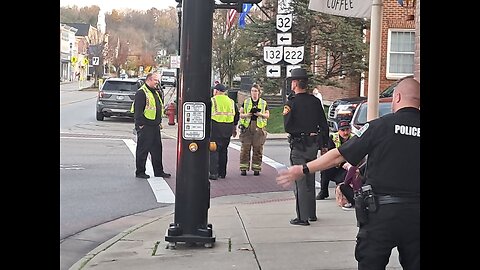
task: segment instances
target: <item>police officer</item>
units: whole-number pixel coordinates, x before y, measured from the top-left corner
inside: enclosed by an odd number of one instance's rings
[[[323,108],[319,99],[307,92],[308,77],[305,69],[301,68],[296,68],[291,71],[291,88],[295,95],[285,103],[283,112],[285,132],[289,133],[290,153],[290,159],[291,165],[304,164],[315,159],[318,153],[319,145],[326,149],[326,145],[328,138],[328,126]],[[294,225],[310,225],[308,221],[316,221],[315,178],[314,174],[308,173],[295,183],[294,193],[296,198],[296,217],[289,222]]]
[[[337,185],[343,182],[347,173],[348,168],[350,164],[346,163],[341,163],[336,166],[322,171],[321,172],[321,178],[320,182],[321,186],[321,190],[316,197],[317,200],[322,200],[329,197],[329,193],[328,188],[330,181],[334,181]],[[350,139],[352,135],[351,130],[350,122],[346,120],[341,120],[338,124],[338,131],[331,134],[331,135],[328,141],[328,149],[338,148],[344,143]],[[348,167],[344,166],[348,164]]]
[[[317,159],[302,165],[293,166],[277,177],[277,183],[284,186],[307,173],[330,168],[345,160],[355,165],[368,154],[366,174],[366,184],[361,188],[365,192],[370,186],[373,196],[363,202],[368,202],[368,207],[355,205],[359,228],[355,250],[355,257],[358,262],[358,270],[383,270],[388,263],[392,248],[397,247],[401,264],[403,269],[414,270],[420,269],[420,109],[420,85],[414,78],[406,78],[399,82],[393,93],[392,106],[393,114],[389,114],[369,122],[354,136],[347,142],[338,148],[333,149]]]
[[[134,114],[135,129],[137,134],[136,159],[136,169],[135,174],[137,178],[148,179],[150,176],[144,172],[148,153],[150,153],[155,177],[169,178],[172,175],[164,172],[162,158],[161,125],[163,113],[163,102],[158,92],[159,77],[159,73],[149,73],[146,77],[145,82],[136,92],[134,101],[132,105],[131,110]]]
[[[226,87],[222,84],[216,84],[213,89],[213,96],[211,99],[211,127],[210,142],[216,144],[216,149],[211,149],[210,154],[210,158],[209,179],[216,180],[219,178],[225,178],[227,172],[228,152],[228,148],[231,136],[236,136],[236,125],[238,124],[239,116],[238,108],[233,100],[226,95],[225,96]]]

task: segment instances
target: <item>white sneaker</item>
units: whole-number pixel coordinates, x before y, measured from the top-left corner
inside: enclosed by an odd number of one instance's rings
[[[342,208],[343,210],[348,211],[355,210],[352,204],[349,203],[345,204]]]

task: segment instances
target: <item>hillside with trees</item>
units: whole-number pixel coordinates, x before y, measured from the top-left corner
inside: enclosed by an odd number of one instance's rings
[[[292,0],[291,4],[293,15],[292,34],[293,46],[305,46],[303,66],[310,66],[314,63],[316,72],[311,80],[316,84],[339,86],[338,78],[344,76],[359,78],[361,73],[368,69],[367,45],[364,41],[364,31],[370,22],[357,18],[348,18],[320,13],[308,9],[308,0]],[[277,93],[284,83],[282,79],[266,78],[263,51],[263,46],[276,46],[276,20],[277,0],[262,0],[262,10],[254,8],[249,12],[244,29],[238,28],[238,13],[235,25],[229,34],[225,36],[227,9],[214,10],[213,19],[212,66],[221,81],[231,87],[234,78],[243,75],[251,76],[254,81],[261,83],[267,93]],[[105,14],[106,30],[109,37],[107,52],[107,59],[118,71],[120,67],[130,70],[136,70],[140,66],[147,66],[151,65],[168,66],[169,55],[178,55],[178,16],[174,7],[161,10],[154,8],[146,11],[130,10],[113,10]],[[61,7],[60,14],[61,22],[89,23],[96,27],[99,7],[95,6],[79,8],[75,6],[67,8]],[[165,52],[165,56],[156,55],[161,51]]]

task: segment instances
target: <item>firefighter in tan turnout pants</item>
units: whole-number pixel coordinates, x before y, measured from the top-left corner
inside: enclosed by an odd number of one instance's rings
[[[250,168],[250,159],[251,161],[251,168],[256,176],[260,175],[262,161],[263,149],[267,134],[265,128],[267,124],[267,120],[269,117],[269,112],[267,102],[263,99],[259,97],[261,90],[258,84],[253,84],[251,88],[251,97],[247,98],[240,109],[240,119],[239,123],[240,133],[239,138],[241,143],[240,164],[241,175],[246,176],[247,172]],[[251,158],[251,150],[253,147],[253,154]]]

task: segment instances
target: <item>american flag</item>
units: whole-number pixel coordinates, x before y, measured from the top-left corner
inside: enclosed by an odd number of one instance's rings
[[[230,32],[231,27],[234,25],[236,14],[237,16],[237,11],[234,9],[230,9],[227,14],[227,15],[226,29],[225,36],[229,34]]]

